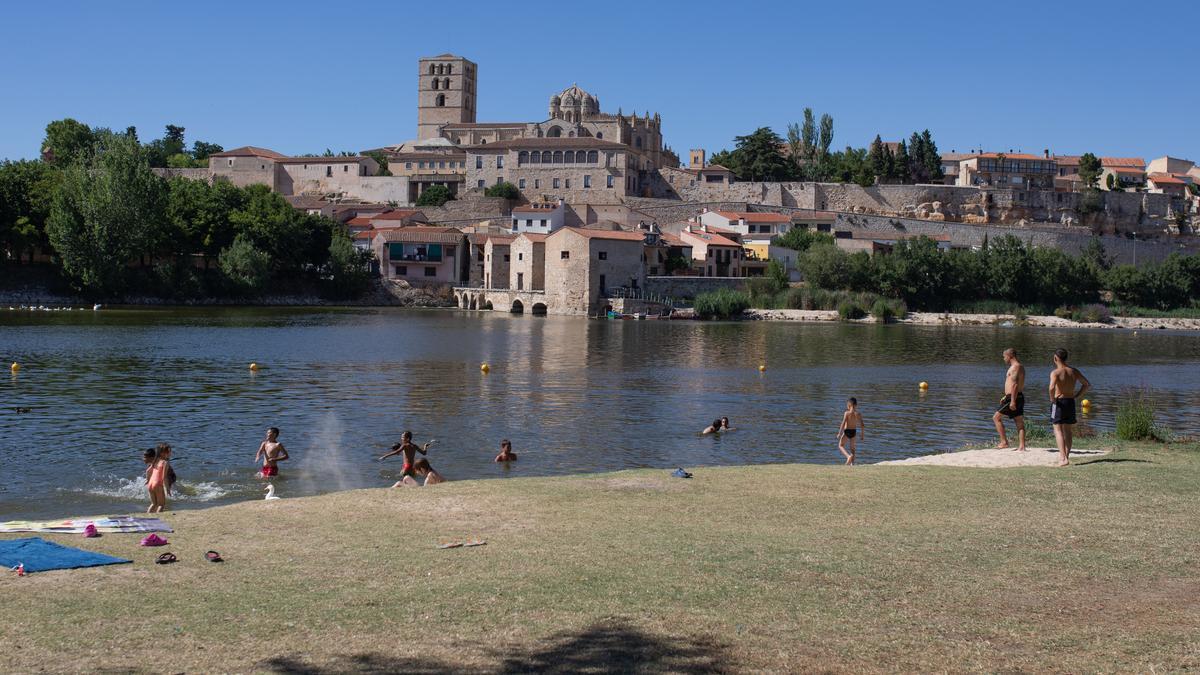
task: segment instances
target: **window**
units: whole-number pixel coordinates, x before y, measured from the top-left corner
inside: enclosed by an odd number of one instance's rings
[[[570,184],[570,179],[568,178],[566,179],[565,180],[565,187],[566,189],[570,189],[571,185]]]
[[[502,176],[497,176],[496,179],[496,185],[502,184],[503,180]]]
[[[635,138],[635,147],[637,148],[641,148],[642,146],[642,140],[640,136],[639,136]]]
[[[530,154],[530,163],[541,163],[541,155],[540,151],[532,151]]]
[[[326,177],[331,177],[332,175],[332,167],[330,166],[326,166]]]
[[[553,151],[553,163],[559,164],[563,163],[563,151]]]
[[[445,255],[448,257],[455,257],[456,253],[456,246],[450,245],[445,247]]]
[[[607,252],[605,251],[601,251],[599,252],[598,253],[598,259],[601,260],[607,260]]]
[[[518,188],[522,190],[526,189],[526,179],[522,178],[521,177],[518,181]]]
[[[233,159],[229,159],[228,162],[228,166],[230,166],[230,168],[233,164]]]
[[[518,261],[523,261],[523,251],[522,253],[518,253]]]
[[[560,252],[560,259],[565,260],[569,259],[570,257],[570,252],[566,250],[564,250]]]
[[[558,178],[553,178],[553,180],[552,184],[553,188],[558,189],[560,186],[560,179]]]
[[[398,275],[407,275],[407,266],[395,266],[395,273]]]
[[[432,80],[432,89],[436,90],[439,89],[440,84],[439,80],[435,78],[435,79]]]
[[[406,162],[405,165],[405,169],[410,170],[412,169],[412,163],[410,162]]]
[[[437,273],[437,267],[424,267],[424,277],[435,277]]]
[[[614,176],[608,174],[607,179],[607,188],[613,188],[614,186]]]
[[[564,163],[575,163],[575,151],[569,150],[564,153]]]
[[[450,79],[448,78],[444,78],[443,80],[443,84],[442,88],[446,90],[450,90]]]
[[[481,188],[485,188],[485,182],[482,178],[477,181],[477,187],[483,189]]]
[[[439,107],[445,107],[445,94],[438,94],[435,101],[435,105]]]
[[[504,164],[504,158],[501,154],[496,157],[496,168],[503,168]]]
[[[592,151],[588,151],[587,156],[586,162],[590,164],[595,164],[598,160],[598,152],[594,150]]]
[[[429,74],[432,75],[436,73],[436,67],[434,64],[430,64],[429,67]]]
[[[583,186],[585,189],[591,187],[591,176],[589,175],[585,175],[583,181]]]
[[[419,168],[424,169],[425,167],[425,162],[423,161],[419,161],[418,164]]]
[[[483,167],[483,160],[482,156],[477,156],[476,159],[475,168],[478,169],[482,169]]]
[[[523,165],[529,163],[529,155],[528,151],[520,151],[518,155],[518,166]]]
[[[343,165],[344,174],[346,172],[348,172],[348,165]]]
[[[452,74],[452,70],[453,66],[451,64],[447,64],[446,67],[446,74]]]
[[[530,228],[534,226],[534,222],[533,219],[526,219],[526,228]]]
[[[438,164],[439,168],[445,168],[445,162],[443,161],[439,161]]]
[[[534,182],[534,189],[539,189],[540,187],[540,179],[535,179]]]
[[[598,139],[603,139],[603,132],[597,132],[596,137]]]
[[[547,227],[549,225],[549,221],[544,219],[542,219],[538,221],[539,226],[543,227]]]

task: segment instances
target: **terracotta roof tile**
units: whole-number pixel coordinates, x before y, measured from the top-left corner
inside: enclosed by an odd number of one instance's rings
[[[209,155],[211,157],[222,157],[251,156],[272,159],[282,159],[287,157],[283,154],[267,149],[254,146],[243,146],[241,147]]]
[[[371,220],[402,220],[421,219],[425,218],[425,214],[419,210],[387,210],[376,215],[370,216]]]
[[[453,228],[421,227],[405,227],[381,230],[374,230],[378,238],[382,238],[384,242],[452,243],[459,243],[466,237],[462,232]]]
[[[736,221],[740,219],[744,219],[748,222],[770,222],[781,223],[790,222],[791,218],[787,215],[775,213],[743,212],[717,211],[718,214],[730,220]]]
[[[515,236],[514,240],[522,237],[536,243],[544,242],[549,235],[541,233],[524,232],[519,235]]]
[[[1149,175],[1149,180],[1157,184],[1186,185],[1186,181],[1170,174],[1160,173],[1154,173]]]
[[[285,157],[275,160],[279,163],[286,164],[315,164],[338,163],[350,164],[360,162],[364,160],[375,161],[371,158],[363,156],[336,156],[334,157]]]
[[[564,227],[554,232],[550,236],[556,235],[562,232],[571,232],[589,239],[599,239],[633,241],[645,241],[646,232],[635,232],[619,230],[606,230],[572,227]]]
[[[690,232],[685,230],[680,233],[681,238],[685,243],[690,238],[698,239],[705,244],[712,246],[741,247],[740,244],[713,231],[710,227],[708,232],[702,232],[697,228]]]
[[[1146,164],[1144,160],[1139,158],[1104,157],[1100,158],[1102,167],[1108,168],[1113,167],[1124,167],[1143,168]]]

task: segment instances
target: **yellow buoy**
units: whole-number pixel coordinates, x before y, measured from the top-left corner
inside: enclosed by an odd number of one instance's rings
[[[486,373],[490,371],[490,367],[487,363],[483,363],[480,367],[481,372],[482,372]]]
[[[259,367],[257,363],[252,363],[250,364],[249,365],[249,370],[254,371],[258,371]]]
[[[1086,399],[1085,399],[1081,402],[1081,406],[1084,408],[1089,408],[1091,405],[1090,400]]]
[[[927,390],[929,387],[928,383],[924,381],[923,381],[919,383],[919,389],[923,390]]]
[[[19,363],[15,362],[13,362],[10,367],[11,372],[15,373],[19,371],[21,367]]]
[[[765,372],[766,368],[766,366],[760,364],[758,367],[758,371],[761,372]]]

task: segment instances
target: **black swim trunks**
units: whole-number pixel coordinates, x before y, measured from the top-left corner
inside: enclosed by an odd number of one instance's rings
[[[1023,393],[1017,393],[1016,407],[1015,411],[1010,408],[1011,397],[1006,394],[1002,400],[1002,406],[996,411],[1010,418],[1009,419],[1024,416],[1025,398]]]
[[[856,436],[857,430],[856,428],[846,428],[844,431],[845,436],[848,438],[853,438]]]
[[[1052,424],[1057,425],[1063,424],[1068,425],[1072,425],[1076,424],[1076,417],[1075,400],[1072,398],[1056,398],[1053,402],[1051,410],[1051,418]]]

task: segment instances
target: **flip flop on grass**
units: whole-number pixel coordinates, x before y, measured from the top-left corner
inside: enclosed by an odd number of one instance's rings
[[[205,556],[206,560],[210,562],[215,563],[223,562],[223,559],[218,552],[211,550],[206,552]]]
[[[158,556],[156,560],[156,564],[168,564],[173,563],[177,561],[177,557],[172,553],[168,552],[162,554]]]

